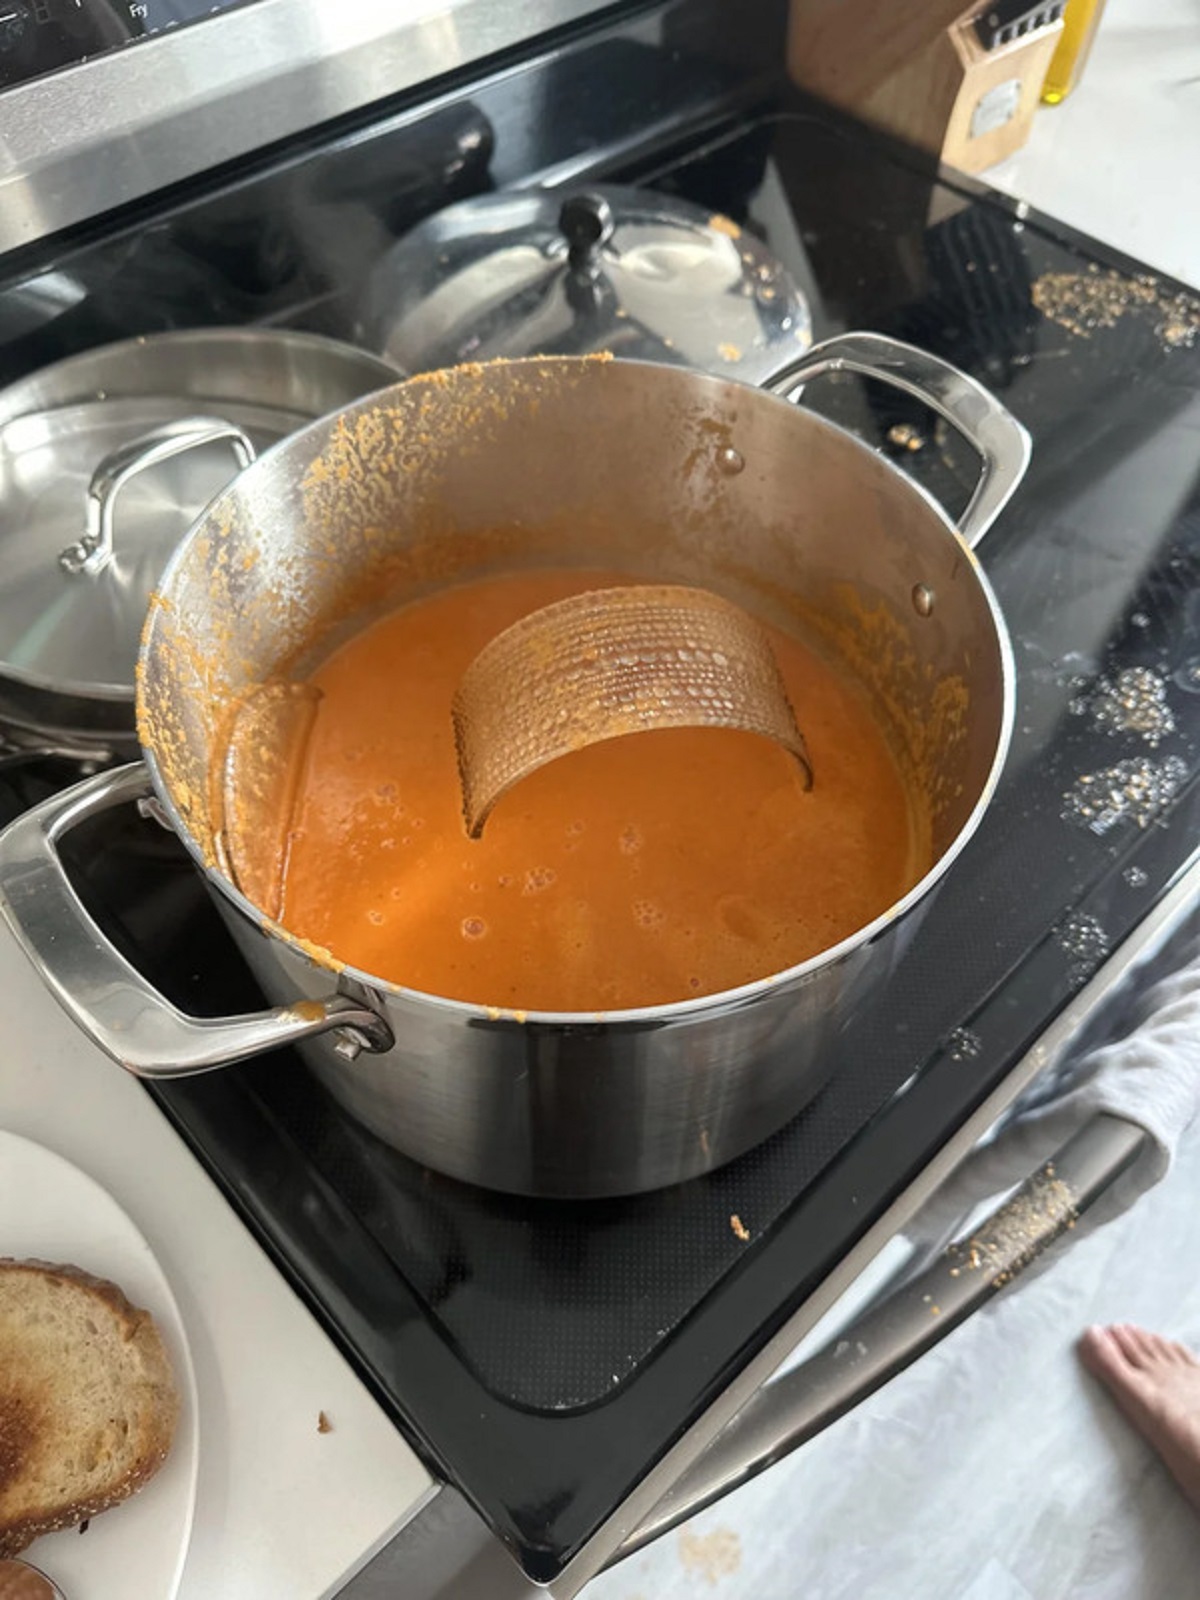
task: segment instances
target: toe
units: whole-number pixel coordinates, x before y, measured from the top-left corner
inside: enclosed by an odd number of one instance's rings
[[[1086,1368],[1120,1398],[1142,1406],[1150,1400],[1155,1386],[1149,1368],[1153,1366],[1136,1334],[1140,1331],[1125,1325],[1090,1328],[1080,1341],[1080,1356]]]
[[[1145,1336],[1141,1330],[1131,1325],[1119,1324],[1111,1327],[1109,1331],[1114,1341],[1128,1365],[1140,1369],[1146,1365],[1150,1354],[1146,1345]]]
[[[1149,1374],[1183,1364],[1196,1365],[1196,1360],[1182,1345],[1135,1325],[1119,1325],[1111,1331],[1133,1366]]]
[[[1142,1366],[1147,1369],[1159,1366],[1177,1365],[1175,1353],[1176,1347],[1173,1342],[1155,1333],[1139,1328],[1134,1328],[1130,1331],[1136,1339],[1142,1358]]]
[[[1088,1372],[1103,1385],[1129,1419],[1144,1434],[1152,1424],[1152,1415],[1159,1386],[1143,1368],[1140,1357],[1136,1361],[1126,1352],[1134,1346],[1126,1336],[1127,1330],[1118,1327],[1090,1329],[1080,1342],[1080,1356]]]
[[[1115,1329],[1101,1326],[1088,1327],[1080,1340],[1078,1348],[1082,1362],[1093,1375],[1110,1382],[1121,1377],[1128,1371],[1129,1363],[1122,1345],[1117,1338]]]

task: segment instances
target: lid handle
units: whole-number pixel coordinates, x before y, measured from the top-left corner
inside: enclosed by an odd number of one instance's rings
[[[113,510],[116,497],[123,485],[139,473],[174,456],[216,441],[229,440],[240,471],[256,460],[256,450],[244,430],[218,417],[196,416],[173,420],[117,448],[102,460],[94,472],[87,491],[84,534],[79,541],[60,552],[59,565],[71,575],[95,575],[107,566],[113,555]]]
[[[568,262],[574,272],[589,279],[595,278],[600,270],[601,251],[614,232],[614,220],[611,207],[606,199],[596,192],[584,191],[570,196],[564,201],[559,213],[559,227],[569,246]]]

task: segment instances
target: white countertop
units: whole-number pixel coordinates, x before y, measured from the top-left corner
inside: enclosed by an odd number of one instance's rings
[[[0,990],[7,1002],[0,1081],[0,1128],[30,1138],[70,1160],[108,1191],[144,1235],[172,1288],[187,1332],[199,1391],[199,1473],[194,1525],[178,1600],[318,1600],[335,1592],[403,1525],[433,1487],[422,1465],[226,1202],[140,1084],[88,1043],[40,983],[6,929],[0,926]],[[332,1429],[317,1431],[322,1410]]]
[[[1039,109],[1027,144],[1011,158],[981,175],[983,180],[1188,285],[1200,288],[1200,0],[1108,0],[1090,58],[1077,89],[1061,105]]]

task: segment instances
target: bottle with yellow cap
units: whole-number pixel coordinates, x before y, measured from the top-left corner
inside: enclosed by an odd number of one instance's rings
[[[1077,84],[1085,67],[1104,9],[1105,0],[1068,0],[1064,16],[1063,31],[1047,72],[1041,98],[1044,103],[1054,105],[1063,101]]]

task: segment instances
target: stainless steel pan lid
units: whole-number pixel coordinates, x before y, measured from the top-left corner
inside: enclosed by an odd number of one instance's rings
[[[597,352],[698,368],[757,384],[805,351],[812,339],[808,308],[791,277],[758,240],[728,219],[649,190],[611,186],[584,192],[516,191],[488,195],[447,208],[413,230],[380,263],[369,284],[362,340],[413,372],[502,356],[579,355]]]
[[[133,741],[134,672],[139,638],[151,593],[174,546],[215,495],[258,454],[315,417],[396,380],[396,369],[352,347],[306,334],[249,330],[203,330],[128,341],[63,361],[0,393],[0,721],[26,735],[83,740],[98,738],[118,749]]]
[[[229,419],[180,419],[181,403],[118,401],[69,406],[20,418],[0,430],[0,485],[4,528],[0,538],[0,669],[11,678],[49,690],[131,701],[139,637],[150,594],[175,544],[216,493],[263,448],[290,431],[286,423],[266,412],[250,432],[244,408],[231,408]]]

